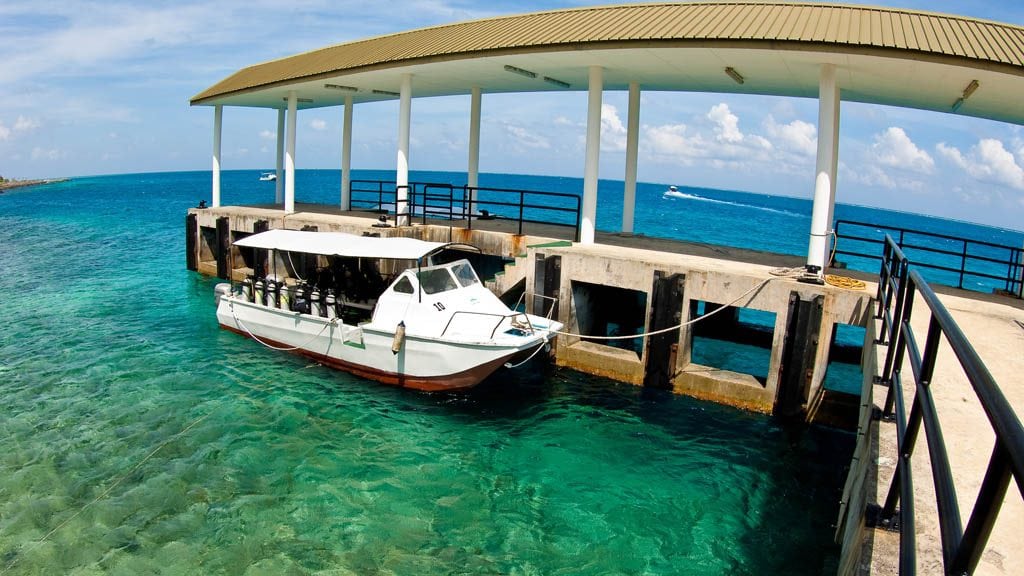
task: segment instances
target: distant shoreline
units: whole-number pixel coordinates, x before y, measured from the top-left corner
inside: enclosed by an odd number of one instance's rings
[[[57,179],[25,180],[8,180],[0,181],[0,194],[7,190],[19,188],[23,187],[64,182],[68,180],[68,178],[61,178]]]

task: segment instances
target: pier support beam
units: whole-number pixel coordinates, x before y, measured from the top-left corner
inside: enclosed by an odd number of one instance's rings
[[[555,255],[546,256],[541,253],[536,253],[535,258],[533,298],[527,301],[529,313],[545,317],[558,318],[558,304],[561,282],[561,256]]]
[[[471,213],[475,209],[478,183],[480,140],[480,129],[482,93],[480,87],[472,87],[471,93],[470,128],[468,150],[467,185],[469,189],[470,208]]]
[[[655,271],[651,295],[650,315],[647,329],[648,333],[679,325],[682,319],[682,308],[686,275],[682,274],[668,274],[662,271]],[[644,386],[662,389],[672,389],[676,369],[679,346],[680,330],[675,330],[647,337]]]
[[[584,184],[582,204],[580,243],[585,244],[593,244],[595,235],[599,159],[600,153],[601,114],[603,81],[603,69],[598,66],[590,66],[589,71],[589,81]]]
[[[284,175],[283,171],[284,155],[285,133],[285,118],[286,112],[284,108],[280,108],[277,112],[276,150],[275,163],[276,166],[275,171],[276,176],[275,185],[275,205],[282,205],[284,200]]]
[[[288,94],[287,108],[288,106],[287,119],[287,146],[285,162],[286,176],[284,206],[284,213],[289,214],[294,213],[295,189],[295,152],[297,121],[297,93],[291,90]]]
[[[216,218],[216,247],[215,252],[217,277],[223,279],[230,279],[231,275],[231,271],[229,265],[229,252],[231,249],[231,241],[230,220],[228,216]]]
[[[352,133],[353,99],[351,95],[346,95],[344,101],[343,128],[342,144],[341,173],[340,208],[344,211],[351,211],[351,147]]]
[[[214,124],[212,166],[212,208],[220,207],[221,195],[221,146],[222,124],[222,105],[214,105]]]
[[[622,224],[621,230],[623,234],[633,234],[635,197],[637,175],[638,142],[640,101],[640,88],[638,82],[630,82],[629,87],[629,92],[627,124],[626,156]]]
[[[408,225],[410,221],[408,213],[408,180],[409,164],[408,160],[410,140],[412,74],[403,74],[401,80],[399,114],[399,125],[397,159],[396,176],[396,225],[401,226]]]
[[[835,181],[837,163],[840,93],[836,78],[835,66],[831,64],[823,64],[820,72],[819,89],[819,111],[815,187],[806,271],[802,280],[822,283],[827,261],[830,231],[832,224],[831,219],[834,203]]]
[[[823,314],[824,296],[818,295],[805,300],[800,298],[800,294],[794,291],[790,295],[783,350],[781,372],[774,411],[776,415],[787,417],[797,416],[801,413],[807,401],[810,388],[813,380]]]

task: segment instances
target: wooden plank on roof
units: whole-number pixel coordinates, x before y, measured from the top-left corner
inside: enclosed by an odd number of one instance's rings
[[[816,23],[809,31],[808,36],[808,40],[823,42],[831,39],[829,33],[831,21],[836,17],[836,9],[827,9],[821,11],[821,15],[816,19]]]

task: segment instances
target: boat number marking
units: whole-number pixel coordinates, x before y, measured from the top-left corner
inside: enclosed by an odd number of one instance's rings
[[[446,307],[440,302],[436,302],[432,305],[439,311],[443,311]]]

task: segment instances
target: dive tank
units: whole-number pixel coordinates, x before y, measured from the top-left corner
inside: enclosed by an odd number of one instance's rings
[[[333,289],[328,289],[328,290],[325,302],[326,313],[328,318],[333,319],[337,317],[336,300]]]
[[[310,314],[317,317],[325,317],[324,310],[321,306],[320,299],[320,294],[317,288],[314,287],[310,295]]]
[[[245,300],[249,302],[253,302],[253,292],[252,287],[253,277],[250,275],[242,282],[241,287],[241,292],[242,296]]]
[[[255,301],[262,305],[266,305],[265,298],[265,292],[264,283],[261,279],[257,279],[254,284],[254,295]]]
[[[291,292],[289,288],[284,282],[277,283],[277,300],[279,309],[288,311],[290,308]]]

